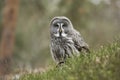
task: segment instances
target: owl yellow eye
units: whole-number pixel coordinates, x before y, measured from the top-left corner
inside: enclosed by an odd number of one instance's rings
[[[58,27],[60,26],[56,23],[55,25],[54,23],[54,27]]]
[[[67,24],[65,23],[64,22],[63,27],[67,27]]]

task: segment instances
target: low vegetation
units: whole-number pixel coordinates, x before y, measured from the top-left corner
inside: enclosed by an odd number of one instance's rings
[[[23,76],[22,76],[20,80],[120,80],[120,41],[117,41],[112,44],[106,45],[107,46],[103,46],[97,51],[91,51],[91,54],[82,54],[78,57],[76,57],[68,59],[66,63],[60,67],[59,68],[55,68],[55,67],[52,69],[45,71],[47,72],[39,73],[27,74]]]

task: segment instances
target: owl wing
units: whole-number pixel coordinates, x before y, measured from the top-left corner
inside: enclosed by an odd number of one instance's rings
[[[84,50],[89,53],[90,53],[89,46],[88,45],[84,40],[81,35],[78,31],[74,30],[72,36],[73,41],[76,48],[80,53],[83,49]]]

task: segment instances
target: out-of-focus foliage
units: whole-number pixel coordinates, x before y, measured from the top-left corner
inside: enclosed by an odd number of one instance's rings
[[[73,58],[69,59],[68,60],[64,65],[58,68],[51,69],[41,74],[41,73],[34,74],[34,73],[24,75],[20,80],[38,80],[36,79],[41,80],[119,80],[120,78],[119,73],[120,75],[120,67],[119,69],[120,65],[120,41],[116,42],[111,44],[107,46],[101,47],[98,51],[94,51],[90,53],[92,54],[82,54],[78,57]]]
[[[85,40],[90,46],[90,48],[97,49],[99,49],[100,46],[107,43],[108,42],[112,42],[113,38],[119,35],[120,33],[120,22],[119,24],[120,18],[120,1],[118,0],[20,0],[20,7],[18,19],[19,19],[18,22],[16,32],[16,41],[14,55],[15,63],[16,61],[15,66],[17,63],[17,66],[22,67],[32,68],[46,65],[52,60],[49,49],[49,28],[50,20],[55,16],[66,16],[71,19],[72,22],[75,28],[79,31],[80,31]],[[0,9],[1,11],[4,1],[5,0],[1,0],[0,3]],[[0,24],[2,15],[0,12]],[[1,23],[0,25],[0,31],[1,29]]]

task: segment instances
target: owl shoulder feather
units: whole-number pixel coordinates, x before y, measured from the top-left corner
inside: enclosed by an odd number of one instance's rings
[[[85,49],[88,53],[89,51],[89,47],[87,43],[86,43],[81,35],[78,31],[74,29],[73,33],[71,34],[73,34],[72,37],[75,47],[80,51],[82,51],[82,49]]]

